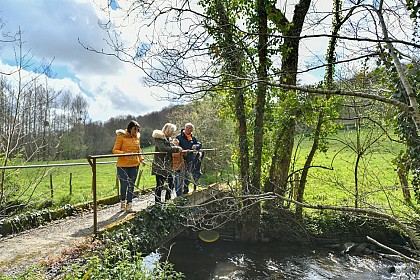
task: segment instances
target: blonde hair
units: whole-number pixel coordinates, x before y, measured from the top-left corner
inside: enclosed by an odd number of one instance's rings
[[[167,123],[163,126],[162,131],[166,137],[169,137],[174,135],[177,129],[176,125],[171,123]]]

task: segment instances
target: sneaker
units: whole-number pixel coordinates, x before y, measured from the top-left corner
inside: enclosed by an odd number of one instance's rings
[[[132,211],[133,213],[132,207],[132,203],[127,203],[125,208],[125,212],[131,213]]]
[[[126,207],[126,205],[125,201],[121,201],[120,208],[121,211],[125,211]]]

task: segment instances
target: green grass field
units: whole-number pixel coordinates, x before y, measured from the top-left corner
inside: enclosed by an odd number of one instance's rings
[[[329,147],[326,153],[317,152],[310,172],[308,176],[305,192],[305,199],[308,203],[315,204],[321,204],[355,206],[356,179],[356,165],[357,153],[363,153],[359,161],[357,172],[357,180],[359,200],[359,206],[373,205],[383,207],[388,207],[388,201],[392,201],[393,205],[401,205],[403,198],[397,175],[393,161],[403,147],[402,144],[391,141],[384,136],[377,141],[360,140],[359,144],[353,133],[341,131],[334,139],[329,141]],[[295,170],[302,168],[312,142],[307,140],[303,140],[295,156],[297,160]]]
[[[49,165],[48,167],[20,169],[14,176],[17,180],[23,194],[18,199],[25,202],[29,199],[32,203],[40,205],[47,205],[52,203],[53,207],[65,204],[74,204],[92,200],[92,168],[87,159],[74,160],[47,162],[32,162],[31,165]],[[118,194],[118,189],[116,173],[116,158],[110,158],[106,159],[97,159],[97,197],[100,198]],[[145,167],[141,167],[142,173],[136,189],[142,190],[154,187],[155,181],[155,177],[151,175],[151,156],[149,155],[144,157],[148,160]],[[61,164],[76,164],[73,166],[53,166]],[[143,152],[150,152],[151,148],[143,150]],[[9,174],[17,171],[13,170],[8,170]],[[51,195],[51,184],[53,187],[53,192]]]
[[[354,206],[355,181],[356,141],[354,133],[340,132],[336,139],[329,141],[327,153],[317,152],[310,171],[305,191],[305,201],[312,204],[346,205]],[[18,176],[20,185],[31,186],[20,199],[24,201],[31,195],[31,202],[41,205],[52,202],[52,206],[60,206],[64,204],[72,204],[92,200],[92,170],[86,159],[58,162],[49,162],[49,164],[72,163],[84,163],[85,165],[31,169],[21,169]],[[365,203],[380,205],[384,205],[389,199],[402,200],[402,190],[395,186],[399,184],[392,160],[396,157],[402,146],[395,142],[391,142],[384,137],[370,146],[365,142],[359,141],[359,147],[368,146],[359,163],[358,178],[359,206]],[[101,198],[117,194],[118,190],[117,186],[115,158],[104,160],[98,160],[97,171],[97,197]],[[152,155],[146,156],[147,165],[141,168],[143,171],[137,189],[142,190],[154,188],[155,184],[155,176],[151,176],[151,165]],[[295,157],[294,171],[302,168],[312,142],[306,139],[297,146]],[[208,183],[215,178],[214,174],[204,174],[201,182]],[[70,177],[71,175],[72,195],[70,195]],[[53,191],[53,199],[51,195],[51,181],[52,179]],[[143,150],[147,152],[152,151],[153,147]],[[41,161],[33,164],[46,164]],[[213,159],[217,157],[208,157]]]
[[[46,206],[56,207],[65,204],[74,204],[92,200],[92,168],[87,159],[74,160],[47,162],[31,162],[30,165],[48,165],[48,167],[34,168],[26,168],[17,170],[7,170],[8,174],[15,173],[14,177],[21,189],[18,200],[25,202],[29,201],[37,208],[42,208]],[[118,194],[118,183],[116,173],[116,158],[109,158],[105,159],[97,159],[96,181],[98,199]],[[155,176],[151,174],[151,168],[153,155],[144,155],[146,162],[146,166],[139,167],[142,173],[135,190],[155,189]],[[200,182],[206,184],[214,181],[214,172],[208,172],[208,174],[204,174]],[[144,153],[154,151],[154,147],[149,147],[143,150]],[[216,158],[208,155],[205,161],[208,163]],[[76,164],[73,166],[55,166],[54,165],[63,165]],[[53,194],[51,198],[51,184],[53,187]],[[20,165],[15,163],[12,165]]]

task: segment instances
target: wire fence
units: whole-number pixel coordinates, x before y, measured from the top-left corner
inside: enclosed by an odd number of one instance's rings
[[[166,154],[166,152],[142,152],[140,153],[114,154],[96,155],[88,155],[86,164],[82,162],[74,163],[66,163],[38,164],[30,165],[8,166],[4,166],[0,167],[0,170],[20,169],[39,168],[65,167],[78,166],[85,166],[90,165],[92,174],[92,191],[93,213],[93,232],[96,236],[98,230],[97,225],[97,210],[98,206],[97,187],[97,165],[106,164],[115,164],[117,161],[97,161],[103,159],[136,156],[152,156],[156,154]],[[53,194],[53,190],[52,177],[50,178],[51,197]],[[209,151],[216,151],[216,149],[201,149],[200,151],[204,152]],[[192,152],[191,150],[184,150],[179,153],[187,153]],[[72,192],[71,187],[71,174],[70,177],[70,193]],[[116,177],[116,184],[118,184],[118,181]]]

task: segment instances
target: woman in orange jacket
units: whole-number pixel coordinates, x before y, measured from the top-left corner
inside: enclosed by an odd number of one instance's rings
[[[117,164],[117,175],[120,181],[120,191],[121,211],[132,212],[132,204],[134,189],[134,185],[136,181],[140,163],[144,166],[145,164],[142,155],[134,155],[132,156],[124,156],[118,157]],[[140,136],[139,129],[140,127],[137,121],[133,120],[129,122],[129,123],[126,129],[120,129],[116,130],[117,137],[113,149],[113,154],[137,153],[141,153],[140,142]]]
[[[183,184],[183,176],[185,176],[185,167],[184,156],[187,154],[184,152],[179,152],[175,153],[172,153],[172,167],[174,174],[173,173],[174,179],[173,177],[174,182],[174,186],[176,193],[177,197],[182,195],[182,191],[181,184]],[[175,137],[172,142],[175,146],[179,146],[179,140]]]

